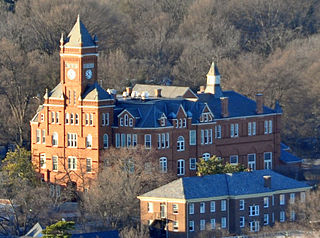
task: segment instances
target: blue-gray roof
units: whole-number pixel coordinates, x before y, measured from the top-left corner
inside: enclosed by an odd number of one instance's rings
[[[286,150],[281,149],[283,150],[281,150],[280,160],[283,162],[287,164],[292,163],[301,163],[302,161],[302,159],[294,155]]]
[[[274,192],[282,190],[303,189],[308,189],[311,187],[303,182],[295,180],[270,170],[256,170],[251,172],[241,172],[230,174],[220,174],[203,176],[193,177],[187,177],[181,178],[144,194],[139,197],[155,197],[192,200],[191,199],[211,198],[223,196],[236,196],[245,195]],[[264,180],[263,176],[271,176],[271,187],[269,188],[264,186]]]
[[[84,92],[82,95],[83,100],[93,100],[97,101],[101,100],[112,99],[113,97],[104,89],[96,82],[92,83],[94,84],[89,85],[85,88]]]

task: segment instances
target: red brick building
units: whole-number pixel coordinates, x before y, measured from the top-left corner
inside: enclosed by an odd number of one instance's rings
[[[208,158],[213,155],[223,158],[232,164],[241,163],[253,169],[273,169],[280,165],[280,138],[282,110],[277,103],[274,110],[263,105],[263,95],[257,93],[256,102],[233,91],[222,91],[220,84],[220,76],[217,66],[213,63],[208,73],[206,87],[201,87],[200,91],[196,93],[186,87],[143,85],[136,85],[133,89],[129,88],[121,95],[116,96],[114,90],[105,90],[97,83],[98,59],[98,44],[97,37],[92,37],[79,18],[67,37],[62,36],[60,42],[60,82],[51,92],[47,91],[44,97],[44,104],[40,106],[31,123],[31,146],[33,158],[33,163],[37,166],[45,181],[61,184],[72,182],[83,188],[87,185],[83,182],[94,178],[101,162],[101,153],[113,146],[117,148],[141,145],[147,150],[153,149],[157,152],[154,159],[162,172],[173,172],[180,176],[193,176],[196,172],[196,163],[199,157]]]
[[[150,229],[158,234],[153,233],[154,236],[162,237],[197,237],[200,232],[209,231],[213,232],[224,231],[234,234],[240,234],[246,230],[253,232],[260,231],[263,227],[272,225],[276,222],[283,222],[297,219],[294,211],[286,212],[287,204],[298,202],[304,202],[306,193],[311,188],[306,184],[284,176],[270,170],[256,170],[258,171],[236,173],[232,174],[221,174],[196,177],[187,177],[181,178],[163,186],[139,196],[140,202],[141,222],[149,225],[154,228],[158,225],[158,229]]]

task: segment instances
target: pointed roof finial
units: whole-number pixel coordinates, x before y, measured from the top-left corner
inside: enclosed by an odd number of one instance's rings
[[[49,98],[49,94],[48,89],[47,87],[45,93],[44,98],[47,99]]]
[[[77,18],[77,22],[80,22],[80,14],[78,14]]]
[[[208,75],[216,76],[220,75],[217,65],[214,63],[214,60],[211,65],[210,70],[209,69]]]
[[[61,33],[60,44],[62,45],[64,42],[64,36],[63,32]]]

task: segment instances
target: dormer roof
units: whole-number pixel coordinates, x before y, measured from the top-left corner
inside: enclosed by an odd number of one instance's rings
[[[78,15],[77,21],[68,35],[64,45],[66,47],[85,47],[96,46],[96,45],[90,34],[80,19],[80,16]]]

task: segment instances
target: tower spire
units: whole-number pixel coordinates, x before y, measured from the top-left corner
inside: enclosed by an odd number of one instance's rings
[[[221,97],[223,93],[222,92],[220,85],[220,74],[217,66],[215,62],[212,62],[208,73],[207,76],[207,83],[205,91],[205,93],[209,93],[213,94],[217,97]]]

